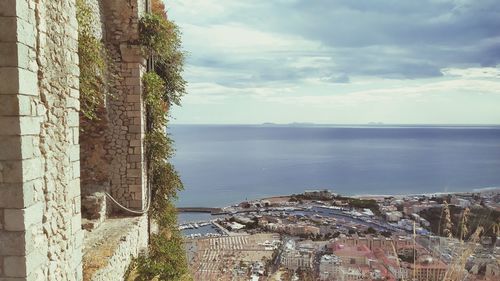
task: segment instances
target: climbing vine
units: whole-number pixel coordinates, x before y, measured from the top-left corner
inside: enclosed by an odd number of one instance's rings
[[[145,55],[151,57],[154,62],[154,70],[164,82],[164,89],[162,99],[166,102],[168,106],[176,105],[180,105],[181,98],[185,93],[186,81],[182,78],[183,65],[185,53],[181,51],[181,40],[180,32],[177,26],[160,14],[156,13],[152,13],[144,16],[140,21],[139,26],[140,36],[139,40],[142,46]]]
[[[185,93],[186,82],[182,77],[184,54],[181,49],[180,33],[178,27],[166,18],[163,6],[157,4],[162,1],[153,1],[153,13],[145,15],[140,21],[139,26],[140,36],[139,40],[145,56],[151,58],[154,66],[143,77],[144,93],[147,127],[145,138],[146,156],[148,164],[148,178],[151,190],[151,204],[149,212],[150,218],[156,222],[159,229],[158,233],[151,235],[148,254],[138,258],[136,265],[137,276],[135,280],[191,280],[189,274],[182,236],[177,227],[177,213],[173,202],[177,197],[177,192],[183,188],[180,178],[173,165],[169,161],[174,153],[173,142],[166,132],[168,121],[168,111],[171,106],[180,104],[180,99]]]
[[[109,68],[110,60],[105,45],[94,35],[92,19],[92,10],[85,0],[76,0],[77,9],[78,33],[79,38],[78,43],[78,49],[80,72],[79,85],[80,83],[80,97],[81,113],[87,118],[91,120],[97,118],[96,110],[104,103],[105,97],[109,90],[108,86],[113,76]]]

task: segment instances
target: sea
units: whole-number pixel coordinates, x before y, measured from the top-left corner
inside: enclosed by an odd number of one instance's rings
[[[171,125],[167,131],[175,141],[176,153],[172,160],[184,184],[184,190],[179,193],[178,207],[222,207],[246,200],[278,195],[286,195],[312,189],[328,189],[336,193],[347,195],[380,194],[412,194],[469,191],[485,188],[500,187],[500,126],[343,126],[300,124],[282,125],[267,124],[263,125]]]

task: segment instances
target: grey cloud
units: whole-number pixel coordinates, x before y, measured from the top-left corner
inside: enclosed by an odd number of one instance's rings
[[[330,76],[330,77],[320,79],[323,81],[335,83],[349,83],[350,81],[350,80],[349,76],[343,73],[344,74],[334,75]]]
[[[349,76],[364,75],[399,78],[417,78],[441,76],[441,68],[470,65],[493,66],[500,64],[500,5],[494,0],[447,1],[437,0],[404,1],[398,0],[351,0],[285,1],[249,0],[237,8],[226,12],[222,17],[205,21],[205,25],[216,24],[235,23],[249,26],[267,32],[297,36],[310,40],[318,41],[324,46],[324,50],[304,50],[301,56],[313,56],[320,55],[332,57],[335,63],[301,68],[293,68],[285,59],[299,54],[281,53],[261,54],[259,58],[235,54],[223,57],[203,54],[190,60],[192,64],[236,73],[240,79],[223,77],[218,79],[217,83],[240,87],[260,83],[284,82],[313,77],[330,77],[332,82],[349,82]],[[192,50],[193,55],[198,50]]]

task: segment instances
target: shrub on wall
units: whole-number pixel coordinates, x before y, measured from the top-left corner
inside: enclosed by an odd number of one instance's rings
[[[78,33],[79,38],[78,43],[78,49],[80,72],[79,85],[80,83],[80,98],[81,112],[87,119],[97,119],[96,110],[103,104],[107,92],[109,91],[108,86],[113,76],[108,67],[110,61],[104,44],[93,34],[92,10],[85,0],[76,0],[77,9]]]
[[[159,233],[151,235],[148,255],[139,257],[136,264],[138,276],[135,280],[151,280],[155,278],[162,280],[190,280],[182,236],[177,227],[177,213],[172,201],[177,197],[177,191],[181,190],[183,186],[179,176],[172,164],[168,162],[174,153],[172,141],[165,131],[168,121],[167,114],[169,106],[164,94],[166,90],[164,80],[152,70],[143,76],[144,92],[144,98],[147,115],[147,130],[145,138],[146,156],[148,163],[148,179],[150,183],[152,201],[149,212],[150,216],[158,225]]]
[[[164,17],[156,13],[146,14],[141,20],[139,24],[140,36],[139,40],[143,48],[145,55],[150,56],[154,62],[154,70],[164,82],[164,88],[163,99],[169,106],[174,105],[180,105],[181,98],[185,93],[186,81],[182,78],[183,65],[185,54],[181,50],[181,41],[180,32],[178,28],[175,24]]]
[[[180,99],[185,93],[185,81],[182,77],[184,54],[181,50],[180,33],[177,26],[166,18],[164,11],[155,11],[151,14],[146,14],[140,21],[140,42],[143,48],[145,56],[152,58],[155,67],[143,76],[144,94],[144,100],[146,108],[146,120],[147,126],[145,138],[146,157],[148,164],[148,178],[151,190],[151,203],[149,211],[150,218],[158,224],[159,232],[151,235],[148,255],[140,256],[136,263],[137,280],[192,280],[189,274],[187,260],[184,248],[182,235],[177,227],[177,213],[173,202],[177,197],[177,192],[183,188],[179,175],[169,160],[174,154],[173,143],[166,131],[168,123],[168,111],[171,106],[180,104]],[[158,4],[156,0],[152,2]]]

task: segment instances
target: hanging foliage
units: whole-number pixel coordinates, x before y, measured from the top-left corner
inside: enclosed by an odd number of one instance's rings
[[[150,184],[152,201],[149,212],[150,217],[158,224],[159,232],[151,235],[148,255],[139,257],[136,264],[137,280],[175,280],[179,281],[192,280],[189,274],[182,236],[177,227],[177,213],[173,202],[177,197],[177,192],[183,188],[179,175],[173,166],[169,161],[174,154],[173,141],[166,132],[168,121],[168,110],[173,105],[179,105],[181,97],[185,94],[185,81],[182,77],[184,54],[181,50],[180,33],[177,26],[166,18],[166,14],[155,10],[163,7],[159,1],[153,1],[153,14],[146,14],[140,21],[140,42],[144,51],[144,55],[151,58],[154,62],[154,68],[143,76],[144,94],[147,127],[145,137],[146,156],[148,167],[148,179]]]
[[[113,76],[108,66],[110,62],[109,56],[106,48],[102,42],[94,35],[92,27],[92,10],[85,0],[76,0],[77,7],[78,35],[78,49],[80,72],[79,82],[80,86],[80,97],[81,113],[87,118],[91,120],[97,118],[96,111],[104,102],[106,95],[109,91],[108,85],[110,85]]]
[[[164,82],[165,87],[163,94],[163,99],[169,106],[174,105],[180,105],[181,98],[185,93],[186,82],[182,76],[185,54],[181,49],[181,34],[177,26],[173,22],[168,20],[167,18],[156,13],[146,15],[141,19],[139,24],[140,34],[140,42],[143,47],[144,54],[151,57],[154,62],[154,70]]]

